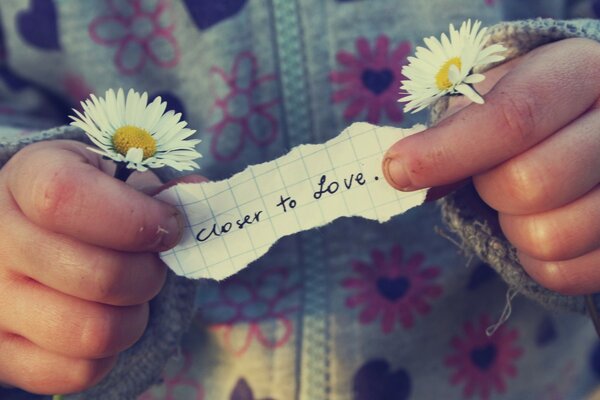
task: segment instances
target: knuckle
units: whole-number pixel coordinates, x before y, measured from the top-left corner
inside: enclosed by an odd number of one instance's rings
[[[167,277],[167,266],[160,260],[156,254],[150,254],[147,263],[146,261],[144,270],[146,283],[142,285],[142,291],[137,300],[138,304],[147,302],[157,296],[165,284]]]
[[[547,201],[550,194],[548,184],[547,175],[541,170],[541,166],[530,163],[518,162],[508,162],[503,166],[502,177],[507,194],[513,199],[515,207],[522,211],[527,211],[535,209],[541,206]]]
[[[20,170],[20,165],[28,165],[30,161],[29,159],[35,151],[41,147],[41,143],[35,143],[26,146],[17,152],[8,160],[6,164],[2,169],[2,171],[5,171],[11,174],[15,173],[14,169]]]
[[[98,258],[95,264],[91,266],[90,270],[93,275],[89,285],[93,294],[94,300],[101,303],[119,306],[126,306],[139,305],[147,302],[156,296],[160,291],[166,279],[167,270],[165,265],[158,258],[155,254],[149,253],[130,257],[119,254],[105,258]]]
[[[121,307],[98,305],[97,310],[89,316],[82,323],[78,336],[79,340],[80,352],[84,355],[91,358],[97,358],[113,356],[130,347],[141,337],[145,329],[148,318],[148,303],[139,306]]]
[[[19,388],[31,393],[43,395],[44,394],[52,394],[53,388],[57,387],[57,379],[61,380],[64,379],[56,370],[41,371],[35,368],[27,366],[22,367],[23,378],[18,383]]]
[[[43,365],[32,363],[27,363],[22,366],[22,374],[18,384],[19,387],[31,393],[40,394],[50,394],[59,393],[66,394],[80,392],[94,386],[108,374],[116,362],[116,356],[111,358],[99,360],[69,360],[68,368],[64,368],[64,363],[60,361],[56,361]]]
[[[106,257],[99,256],[92,259],[89,270],[91,275],[90,284],[88,285],[94,299],[98,302],[108,304],[112,304],[125,294],[124,293],[122,273],[128,269],[115,260],[107,260]]]
[[[63,381],[58,383],[63,387],[63,391],[60,393],[74,393],[83,391],[94,386],[104,378],[112,368],[114,361],[112,358],[108,360],[85,360],[75,362],[66,374],[64,374]]]
[[[495,97],[492,101],[493,107],[496,111],[499,118],[500,129],[504,132],[510,142],[516,144],[521,144],[525,145],[530,143],[535,129],[535,120],[534,116],[535,104],[535,100],[533,96],[525,90],[513,90],[510,94],[504,93],[500,96]]]
[[[548,289],[563,294],[571,294],[577,289],[569,274],[564,270],[563,265],[559,262],[542,262],[537,268],[535,276],[536,280],[543,286]]]
[[[116,355],[120,350],[117,336],[118,334],[118,318],[114,309],[109,306],[99,306],[95,312],[82,321],[78,337],[79,341],[80,350],[83,355],[90,357],[102,357]]]
[[[77,194],[79,186],[71,168],[65,163],[61,163],[48,168],[40,170],[33,180],[33,194],[32,198],[33,204],[33,211],[42,223],[52,225],[61,220],[77,213],[75,198]]]
[[[565,239],[563,234],[563,230],[556,226],[550,220],[541,220],[540,218],[532,217],[525,220],[523,227],[525,234],[522,245],[526,249],[527,253],[540,260],[549,261],[559,259],[565,247]]]

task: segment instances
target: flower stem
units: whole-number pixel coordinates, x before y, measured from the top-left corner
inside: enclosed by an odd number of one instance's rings
[[[52,398],[52,400],[63,400],[63,396],[61,395],[55,394],[57,395],[53,395]]]
[[[124,182],[126,182],[129,177],[135,170],[136,169],[131,169],[127,168],[127,163],[123,162],[116,162],[117,167],[115,172],[114,177]]]

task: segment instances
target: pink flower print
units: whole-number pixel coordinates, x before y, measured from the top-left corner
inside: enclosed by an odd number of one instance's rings
[[[170,0],[133,0],[124,2],[115,0],[108,0],[110,12],[106,15],[95,18],[89,26],[89,33],[91,38],[95,43],[106,46],[117,46],[114,62],[120,73],[127,75],[139,73],[143,68],[148,58],[161,68],[169,68],[178,64],[181,54],[179,46],[173,34],[175,24],[173,20]]]
[[[484,400],[489,399],[492,392],[504,393],[506,389],[506,379],[515,377],[517,373],[515,362],[522,355],[523,351],[517,344],[518,332],[503,325],[489,338],[484,331],[493,323],[487,315],[482,315],[477,322],[467,321],[464,325],[464,336],[456,336],[451,339],[451,345],[453,349],[453,353],[446,357],[444,361],[445,365],[454,370],[450,378],[451,385],[455,386],[464,384],[463,393],[464,398],[478,397]]]
[[[242,356],[249,348],[254,340],[264,347],[272,349],[279,348],[289,342],[293,331],[293,326],[290,316],[296,313],[299,308],[299,293],[301,285],[298,280],[297,274],[292,274],[291,270],[283,267],[262,269],[256,276],[241,273],[219,284],[217,298],[200,306],[200,315],[203,322],[211,325],[211,330],[219,332],[226,348],[236,356]]]
[[[580,370],[577,366],[577,364],[574,360],[570,360],[560,369],[559,376],[549,377],[549,382],[543,386],[542,394],[537,397],[538,400],[567,400],[569,397],[569,392],[571,392],[576,382]]]
[[[163,374],[163,383],[159,386],[153,387],[141,395],[137,400],[175,400],[183,398],[197,400],[204,400],[204,389],[196,380],[189,377],[192,364],[192,356],[188,353],[184,353],[180,359],[181,363],[173,367],[170,363]]]
[[[380,326],[383,333],[390,333],[398,321],[406,330],[414,326],[415,312],[423,316],[431,311],[429,300],[439,297],[442,292],[442,287],[432,282],[440,275],[440,268],[433,266],[423,267],[425,256],[421,253],[413,253],[407,261],[403,263],[403,249],[398,245],[391,249],[389,259],[382,251],[376,250],[371,251],[371,264],[360,261],[354,261],[352,267],[355,275],[345,279],[341,282],[342,286],[356,292],[346,298],[346,304],[349,308],[362,307],[359,317],[360,324],[370,324],[381,316]]]
[[[491,7],[495,5],[496,0],[484,0],[486,5]]]
[[[207,129],[213,135],[211,142],[211,152],[218,161],[230,161],[236,159],[242,151],[247,139],[259,147],[266,147],[275,141],[278,131],[278,122],[275,116],[269,110],[278,103],[280,99],[271,97],[275,91],[272,86],[276,81],[276,76],[272,74],[258,76],[258,69],[256,57],[250,52],[241,52],[235,59],[230,73],[215,65],[210,69],[212,94],[215,100],[211,111],[217,122]]]
[[[389,52],[390,40],[386,35],[380,35],[372,49],[366,38],[360,37],[355,41],[356,55],[344,50],[339,51],[336,56],[337,62],[341,65],[340,69],[331,73],[330,78],[333,84],[339,85],[338,89],[333,92],[332,99],[334,103],[347,102],[343,115],[347,121],[355,119],[363,110],[367,110],[366,119],[372,123],[378,123],[385,112],[391,121],[400,122],[403,118],[402,106],[396,101],[403,96],[399,94],[401,80],[405,79],[401,72],[402,66],[408,63],[406,59],[412,49],[409,41],[402,41],[395,47],[393,51]]]
[[[13,115],[17,113],[18,112],[15,108],[9,107],[11,106],[0,105],[0,115]]]
[[[63,85],[64,89],[69,97],[75,104],[79,105],[80,102],[88,98],[90,94],[94,92],[87,84],[82,76],[72,73],[68,73],[63,76]]]

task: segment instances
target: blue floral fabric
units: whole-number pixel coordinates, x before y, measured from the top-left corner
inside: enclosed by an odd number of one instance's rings
[[[550,313],[538,305],[517,296],[510,319],[489,338],[484,330],[496,322],[505,305],[506,286],[487,265],[463,258],[453,244],[433,231],[440,223],[437,207],[430,203],[386,224],[347,218],[320,229],[285,238],[249,268],[223,282],[203,282],[197,296],[197,315],[177,357],[166,367],[162,383],[142,394],[141,399],[319,400],[490,399],[577,399],[596,381],[600,364],[593,331],[587,320],[579,316]],[[297,144],[326,141],[355,120],[406,127],[423,121],[424,115],[404,115],[398,102],[402,66],[425,36],[436,35],[468,18],[478,18],[487,26],[503,20],[541,16],[558,18],[600,15],[599,1],[575,2],[509,0],[376,0],[275,0],[268,2],[237,0],[89,0],[17,0],[0,4],[2,32],[0,59],[0,140],[33,135],[44,127],[65,123],[68,110],[91,93],[103,93],[107,88],[131,87],[165,99],[173,109],[181,112],[202,141],[198,148],[203,154],[201,174],[213,180],[230,176],[246,166],[276,158]],[[174,178],[173,171],[161,171],[163,179]]]

